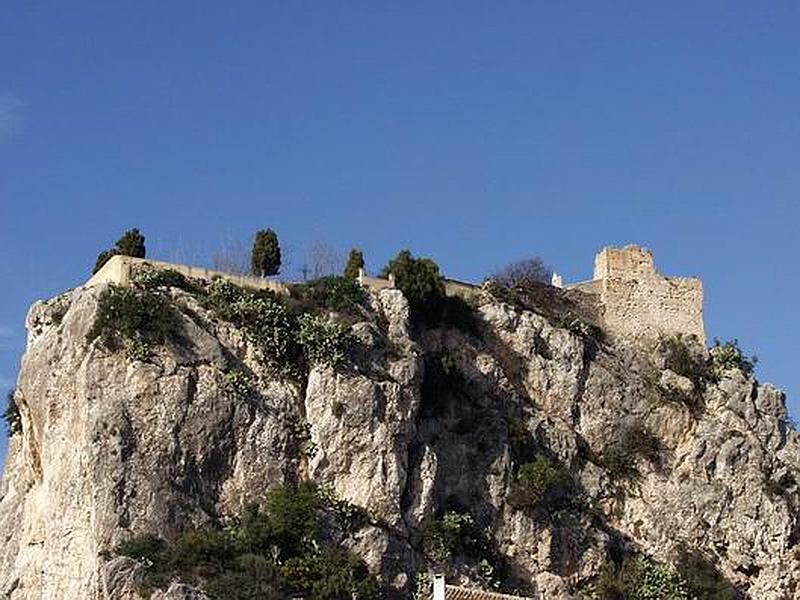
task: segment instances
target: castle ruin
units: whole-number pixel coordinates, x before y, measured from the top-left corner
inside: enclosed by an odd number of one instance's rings
[[[564,286],[598,297],[602,322],[611,334],[635,341],[644,342],[656,340],[660,337],[676,335],[695,336],[702,344],[706,343],[703,316],[703,288],[701,279],[690,277],[665,277],[656,270],[652,252],[639,246],[631,245],[622,248],[606,247],[596,255],[593,280]]]
[[[611,335],[641,343],[649,343],[663,336],[681,335],[694,336],[702,343],[706,342],[703,320],[703,290],[701,279],[686,277],[664,277],[656,270],[652,252],[639,246],[631,245],[622,248],[606,247],[596,255],[593,280],[563,285],[560,276],[553,274],[552,286],[589,295],[598,309],[598,317],[604,327]],[[136,271],[144,267],[175,270],[189,277],[208,280],[222,278],[241,286],[271,290],[279,294],[289,294],[289,287],[285,283],[253,276],[231,274],[202,268],[117,255],[113,257],[86,283],[90,286],[102,283],[130,285]],[[447,295],[471,298],[481,293],[482,286],[444,277],[443,282]],[[364,286],[372,289],[393,288],[395,284],[392,275],[388,279],[369,277],[361,270],[358,280]]]

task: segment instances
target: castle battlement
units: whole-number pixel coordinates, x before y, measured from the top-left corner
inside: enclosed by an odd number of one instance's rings
[[[657,271],[651,251],[635,245],[630,245],[623,248],[606,247],[596,255],[593,281],[574,284],[566,287],[598,296],[603,323],[612,334],[639,341],[655,340],[662,336],[669,336],[679,334],[696,337],[702,344],[706,343],[703,315],[703,288],[701,279],[690,277],[665,277]]]
[[[696,337],[705,344],[705,333],[703,319],[703,290],[701,279],[686,277],[665,277],[656,270],[652,252],[642,247],[631,245],[623,248],[606,247],[595,257],[594,280],[565,285],[566,288],[594,296],[599,307],[599,315],[605,328],[613,335],[641,342],[653,341],[664,335],[669,336],[679,334]],[[260,289],[269,289],[280,294],[289,294],[289,287],[285,283],[253,276],[232,274],[198,267],[118,255],[111,258],[85,285],[91,286],[103,283],[130,285],[136,272],[144,268],[172,269],[188,277],[207,280],[221,278],[242,286]],[[449,278],[442,278],[448,296],[473,297],[481,293],[482,286]],[[358,279],[363,286],[373,289],[394,288],[394,280],[367,276],[361,269]],[[561,278],[554,274],[553,285],[561,288]]]
[[[270,290],[279,294],[289,294],[289,289],[284,283],[277,281],[254,276],[236,274],[193,266],[121,255],[115,255],[110,258],[84,285],[89,287],[104,283],[125,286],[131,285],[137,272],[143,269],[158,269],[175,271],[187,277],[210,281],[214,279],[223,279],[243,287]]]

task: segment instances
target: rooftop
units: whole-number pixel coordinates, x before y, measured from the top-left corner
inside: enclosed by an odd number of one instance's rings
[[[451,585],[445,585],[445,600],[534,600],[533,598],[499,593],[484,590]]]

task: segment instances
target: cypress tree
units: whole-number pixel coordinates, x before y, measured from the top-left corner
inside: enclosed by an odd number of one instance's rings
[[[277,236],[273,229],[267,229],[256,232],[252,250],[251,261],[251,265],[253,274],[263,277],[279,274],[281,262],[281,252]]]
[[[362,251],[356,248],[352,248],[349,253],[345,269],[343,274],[346,279],[357,280],[358,278],[359,270],[364,268],[365,263]]]

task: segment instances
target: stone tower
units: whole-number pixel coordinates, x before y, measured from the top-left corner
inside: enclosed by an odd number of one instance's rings
[[[702,344],[706,343],[703,319],[703,290],[701,279],[688,277],[664,277],[656,270],[652,252],[639,246],[631,245],[622,248],[606,247],[596,255],[593,281],[581,283],[569,287],[599,296],[603,321],[611,334],[644,343],[656,341],[659,337],[676,335],[695,336]]]

